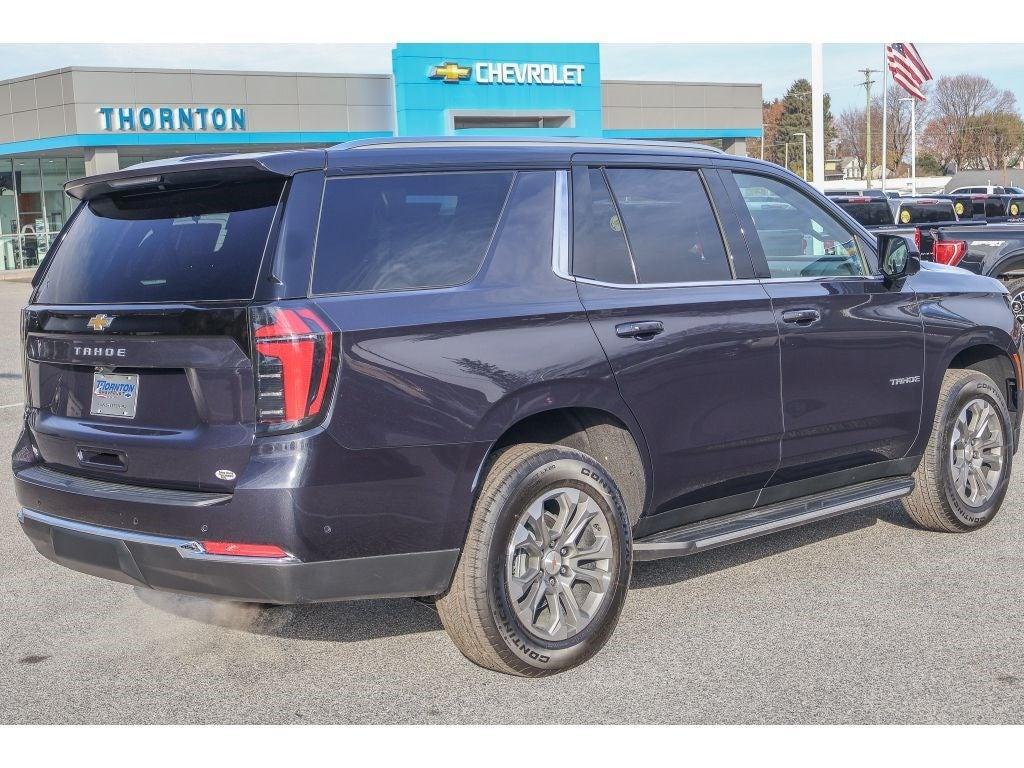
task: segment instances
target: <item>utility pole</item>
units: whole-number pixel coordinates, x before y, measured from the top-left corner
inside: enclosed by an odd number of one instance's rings
[[[866,185],[869,190],[871,187],[872,174],[871,137],[871,87],[875,81],[869,78],[871,74],[881,71],[865,67],[865,70],[857,70],[866,76],[864,82],[858,84],[865,87],[866,91],[866,146],[865,150],[866,156]]]
[[[794,137],[798,136],[802,138],[803,155],[802,166],[802,177],[806,182],[807,178],[807,134],[804,132],[795,132],[792,134]]]

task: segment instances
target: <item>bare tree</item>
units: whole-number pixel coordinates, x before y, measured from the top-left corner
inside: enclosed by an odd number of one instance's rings
[[[925,133],[927,148],[945,164],[953,163],[958,170],[972,163],[977,163],[981,161],[978,145],[987,128],[982,117],[987,114],[1016,114],[1015,100],[1012,92],[998,89],[989,79],[977,75],[962,74],[953,76],[944,76],[939,79],[929,99],[932,118]]]
[[[866,160],[865,145],[865,131],[866,117],[863,109],[850,108],[843,111],[836,121],[839,138],[839,151],[842,156],[850,156],[856,159],[859,171],[859,175],[863,176]]]
[[[912,121],[911,106],[908,102],[900,100],[909,96],[902,88],[892,84],[887,91],[888,124],[886,161],[888,171],[893,174],[897,173],[902,163],[909,163],[909,159],[912,137]],[[920,143],[923,126],[927,123],[929,113],[929,101],[918,101],[915,106],[918,137]],[[877,106],[873,106],[873,114],[882,112],[882,102],[879,96]],[[881,124],[876,130],[881,137]]]

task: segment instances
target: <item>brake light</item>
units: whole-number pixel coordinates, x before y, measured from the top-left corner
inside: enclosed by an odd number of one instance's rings
[[[280,547],[273,545],[250,544],[218,541],[200,541],[203,551],[208,554],[244,557],[253,557],[278,559],[289,557],[288,553]]]
[[[961,240],[951,240],[949,241],[937,241],[933,247],[933,257],[936,262],[952,266],[958,265],[965,255],[967,248],[966,242]]]
[[[922,252],[922,233],[920,227],[915,227],[914,232],[914,240],[917,251],[920,253]]]
[[[254,307],[251,311],[255,360],[258,429],[265,432],[286,432],[310,427],[321,420],[326,410],[327,394],[336,364],[337,336],[310,307]]]

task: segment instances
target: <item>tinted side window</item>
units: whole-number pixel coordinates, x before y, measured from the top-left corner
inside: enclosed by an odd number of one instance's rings
[[[606,173],[620,213],[625,223],[625,231],[640,283],[668,283],[725,280],[733,278],[717,222],[698,172],[690,170],[650,169],[607,169]]]
[[[510,172],[480,172],[369,176],[329,180],[327,185],[318,238],[313,280],[313,293],[336,293],[452,286],[467,282],[476,274],[483,260],[514,175]]]
[[[573,171],[573,273],[578,276],[616,284],[637,283],[637,275],[627,248],[623,228],[603,175],[601,169],[576,167]]]
[[[853,235],[829,213],[793,187],[771,178],[738,173],[733,174],[754,223],[772,278],[866,275],[867,271]]]

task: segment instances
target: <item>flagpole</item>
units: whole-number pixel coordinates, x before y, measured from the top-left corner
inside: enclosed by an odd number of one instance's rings
[[[824,165],[824,149],[823,62],[823,46],[821,42],[811,44],[811,76],[812,98],[812,168],[813,184],[819,191],[823,191],[825,178]]]
[[[911,107],[912,111],[911,118],[912,142],[911,149],[911,170],[912,178],[911,187],[913,196],[917,194],[916,159],[916,98],[911,101]]]
[[[882,124],[882,154],[881,189],[884,193],[886,189],[887,171],[887,110],[888,98],[887,94],[888,86],[888,77],[887,44],[883,44],[883,84],[882,91],[883,101]]]

